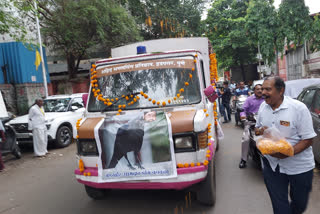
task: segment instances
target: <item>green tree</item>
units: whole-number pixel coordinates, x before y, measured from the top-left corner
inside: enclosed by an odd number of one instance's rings
[[[280,25],[279,34],[279,45],[284,46],[285,42],[289,49],[291,41],[295,47],[304,44],[305,39],[309,39],[310,32],[312,24],[312,20],[309,14],[309,8],[305,5],[304,0],[283,0],[279,7],[279,12],[278,10],[279,18],[279,27]]]
[[[245,28],[246,24],[246,17],[249,0],[215,0],[208,12],[208,16],[206,21],[208,30],[207,35],[212,43],[213,48],[217,55],[219,66],[219,68],[227,69],[233,66],[241,66],[243,80],[246,80],[244,65],[256,62],[255,56],[257,52],[256,48],[256,44],[252,42],[249,38]]]
[[[275,50],[278,50],[277,45],[279,29],[277,12],[273,5],[273,0],[267,1],[269,0],[250,0],[249,5],[247,10],[246,21],[245,27],[249,37],[254,43],[256,46],[260,45],[260,52],[264,61],[270,63],[274,62],[275,58]]]
[[[76,77],[80,61],[85,58],[90,57],[90,53],[104,50],[107,57],[112,47],[118,46],[126,43],[135,41],[140,39],[139,32],[136,24],[134,20],[120,4],[117,0],[80,0],[76,1],[64,0],[37,0],[38,10],[34,12],[39,16],[41,25],[41,31],[45,39],[46,45],[53,48],[58,53],[62,53],[66,58],[68,66],[69,79]],[[28,0],[24,1],[20,1],[20,8],[29,6],[33,8],[33,0]]]
[[[1,0],[0,3],[0,34],[8,34],[14,39],[20,41],[26,41],[25,37],[27,33],[23,22],[18,16],[14,16],[15,7],[14,6],[10,0]]]
[[[127,0],[125,4],[140,27],[140,30],[143,36],[146,40],[150,39],[165,38],[183,37],[190,36],[201,36],[203,32],[201,32],[201,16],[203,9],[204,4],[205,0],[147,0],[143,1],[137,0]]]
[[[320,19],[319,15],[316,15],[312,24],[312,28],[310,32],[310,48],[312,52],[320,51],[320,36],[319,38],[320,32]]]

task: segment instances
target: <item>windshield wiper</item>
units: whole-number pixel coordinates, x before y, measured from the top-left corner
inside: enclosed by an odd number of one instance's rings
[[[101,112],[104,112],[105,111],[112,106],[116,105],[118,102],[126,97],[130,97],[132,94],[134,96],[140,94],[140,92],[134,92],[136,93],[131,93],[123,97],[122,97],[115,101],[110,105],[105,107]]]

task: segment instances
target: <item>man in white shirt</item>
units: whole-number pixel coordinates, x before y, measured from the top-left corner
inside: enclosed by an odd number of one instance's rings
[[[45,123],[45,114],[43,108],[43,100],[41,99],[37,99],[34,105],[30,108],[29,113],[29,117],[28,130],[32,130],[33,136],[34,155],[37,157],[43,157],[48,153],[47,148],[47,143],[48,139],[47,134],[47,129]]]
[[[256,134],[262,134],[265,129],[272,126],[277,128],[285,139],[294,147],[294,156],[290,157],[279,153],[263,156],[263,170],[264,180],[272,202],[273,209],[275,214],[301,214],[306,210],[310,191],[312,187],[313,169],[315,165],[312,149],[312,140],[316,135],[313,128],[311,115],[307,107],[302,102],[293,99],[284,95],[285,87],[284,81],[278,77],[270,77],[263,82],[262,91],[265,101],[261,105],[258,114],[256,126]],[[290,185],[290,195],[291,201],[288,200],[288,185]]]
[[[2,145],[5,141],[6,140],[5,137],[5,129],[3,125],[1,119],[0,121],[0,136],[1,140],[0,145],[0,171],[1,171],[5,168],[4,165],[2,158]]]

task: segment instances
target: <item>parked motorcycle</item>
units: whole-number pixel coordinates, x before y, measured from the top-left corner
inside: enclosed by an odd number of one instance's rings
[[[12,154],[18,159],[20,159],[22,155],[21,152],[21,151],[16,140],[16,138],[15,131],[9,126],[4,124],[9,120],[11,120],[8,118],[3,118],[1,119],[4,125],[5,131],[5,138],[6,138],[5,142],[0,142],[2,143],[2,147],[1,152],[3,156],[10,154]]]
[[[244,127],[244,121],[241,121],[240,116],[240,112],[244,111],[243,110],[243,105],[248,97],[248,95],[241,95],[236,97],[236,104],[235,121],[237,126],[239,122],[241,125],[241,127]]]
[[[261,159],[262,155],[256,145],[256,141],[255,128],[257,113],[255,114],[250,113],[252,114],[247,114],[247,122],[249,126],[250,124],[249,131],[249,140],[250,138],[249,147],[249,155],[255,163],[260,170],[261,168]]]

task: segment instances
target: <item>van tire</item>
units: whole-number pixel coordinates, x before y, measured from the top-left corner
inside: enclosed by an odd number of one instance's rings
[[[208,172],[206,178],[201,182],[198,190],[196,193],[197,199],[200,203],[208,206],[212,206],[215,204],[216,198],[216,185],[215,166],[215,162],[214,157],[210,162],[208,166]]]
[[[56,139],[55,144],[57,147],[62,148],[69,146],[71,144],[73,135],[72,132],[72,131],[68,126],[64,125],[62,125],[62,126],[58,128],[56,135]]]
[[[96,200],[101,200],[105,198],[106,194],[106,190],[104,189],[99,189],[85,185],[85,189],[88,196],[93,199]]]

